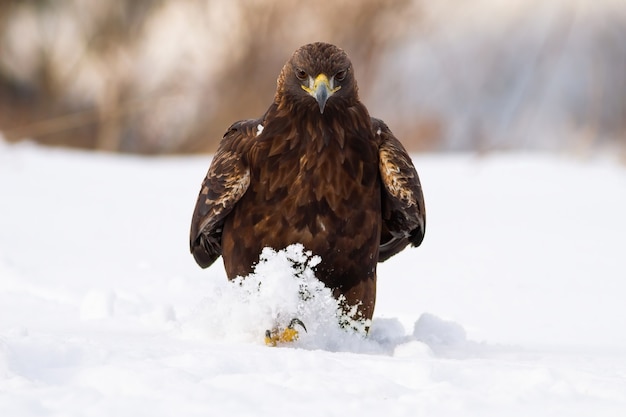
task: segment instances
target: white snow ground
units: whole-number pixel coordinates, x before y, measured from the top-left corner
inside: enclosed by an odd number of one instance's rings
[[[5,416],[268,416],[292,414],[339,416],[626,416],[626,250],[626,168],[612,161],[581,161],[548,155],[418,156],[414,158],[423,182],[428,212],[427,234],[422,248],[410,249],[379,267],[378,303],[370,336],[366,339],[340,332],[332,322],[333,301],[304,274],[314,298],[303,306],[292,293],[297,290],[283,253],[268,253],[261,292],[227,283],[220,261],[206,271],[196,266],[186,246],[189,221],[201,180],[209,164],[210,157],[140,158],[46,149],[26,144],[14,146],[0,142],[0,415]],[[290,347],[269,348],[263,345],[263,332],[275,314],[289,315],[296,309],[311,330]]]

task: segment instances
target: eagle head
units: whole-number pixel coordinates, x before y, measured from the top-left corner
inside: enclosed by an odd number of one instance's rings
[[[351,61],[346,53],[341,49],[331,44],[318,42],[305,45],[296,50],[284,66],[277,80],[277,89],[275,100],[278,104],[290,104],[299,107],[318,109],[322,115],[327,108],[349,106],[358,100],[357,86]]]

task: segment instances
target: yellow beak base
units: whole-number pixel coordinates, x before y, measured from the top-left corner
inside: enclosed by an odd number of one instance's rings
[[[309,87],[302,85],[301,87],[308,93],[315,98],[318,103],[320,109],[320,113],[323,114],[326,103],[329,98],[337,91],[342,87],[338,86],[332,89],[328,78],[325,74],[321,73],[314,80],[310,79]],[[311,80],[313,85],[311,87]]]

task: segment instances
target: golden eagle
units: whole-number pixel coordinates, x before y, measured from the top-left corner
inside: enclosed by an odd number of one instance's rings
[[[382,121],[371,117],[359,99],[357,85],[351,60],[342,49],[328,43],[314,43],[300,47],[284,66],[277,80],[277,88],[273,103],[261,118],[236,122],[225,133],[202,185],[191,222],[190,249],[197,263],[204,268],[209,267],[221,254],[229,280],[251,273],[264,246],[279,250],[297,242],[322,259],[315,274],[347,307],[357,306],[356,319],[371,319],[375,304],[377,263],[386,260],[409,245],[420,246],[425,230],[425,207],[418,175],[406,150]]]

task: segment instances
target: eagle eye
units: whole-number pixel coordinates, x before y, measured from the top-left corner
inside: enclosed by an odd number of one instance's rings
[[[334,78],[335,80],[340,82],[344,80],[347,74],[347,69],[343,70],[342,70],[336,73]]]
[[[308,74],[303,69],[299,68],[298,67],[295,71],[295,74],[298,79],[302,81],[306,80],[308,76]]]

